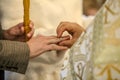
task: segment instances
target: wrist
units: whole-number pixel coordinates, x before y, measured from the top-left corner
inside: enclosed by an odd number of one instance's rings
[[[33,58],[31,47],[30,43],[28,42],[26,42],[28,46],[29,50],[29,57],[30,59]]]

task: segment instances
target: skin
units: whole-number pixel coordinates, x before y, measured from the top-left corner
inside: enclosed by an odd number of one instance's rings
[[[25,36],[24,31],[24,27],[23,23],[20,23],[14,26],[7,30],[4,30],[4,39],[16,41],[25,41],[26,38],[24,37],[27,37],[29,40],[25,43],[27,43],[30,50],[30,58],[33,58],[38,56],[47,51],[51,50],[55,50],[59,51],[63,50],[61,51],[68,49],[68,47],[60,45],[57,44],[60,43],[62,41],[69,39],[69,36],[65,36],[60,38],[57,38],[57,36],[47,36],[39,35],[35,37],[32,37],[34,33],[34,26],[32,22],[30,22],[29,28],[30,26],[31,30],[27,35],[27,36]]]
[[[27,37],[24,33],[24,24],[22,23],[20,23],[12,27],[7,30],[4,30],[4,39],[8,40],[19,41],[23,41],[24,42],[25,41],[25,37],[29,38],[28,39],[28,40],[33,36],[34,32],[34,27],[32,26],[34,26],[33,22],[30,22],[29,26],[31,30],[27,35]]]
[[[70,39],[65,40],[60,42],[59,45],[62,46],[66,46],[70,48],[79,37],[84,30],[85,32],[84,28],[79,25],[80,24],[69,22],[61,22],[58,26],[56,32],[57,32],[57,36],[58,38],[62,37],[63,33],[66,31],[73,37]]]
[[[47,51],[54,50],[59,51],[63,51],[68,49],[69,48],[65,46],[61,46],[57,44],[60,42],[68,39],[70,37],[66,37],[58,38],[54,36],[45,36],[39,35],[29,40],[27,43],[29,45],[31,52],[30,50],[31,53],[30,58],[36,57],[37,56]]]
[[[66,22],[61,22],[58,26],[57,31],[56,29],[57,33],[57,36],[47,36],[39,35],[35,37],[32,37],[34,33],[33,23],[31,22],[29,26],[31,29],[31,30],[27,35],[27,36],[24,35],[24,28],[23,23],[20,23],[14,26],[9,29],[4,31],[4,38],[8,40],[21,41],[25,41],[25,37],[26,37],[29,39],[26,43],[28,44],[30,51],[30,58],[33,58],[38,56],[47,51],[53,50],[62,51],[66,50],[71,47],[74,43],[79,37],[83,31],[85,31],[81,26],[76,23]],[[65,31],[67,31],[72,37],[71,39],[70,36],[62,36]]]

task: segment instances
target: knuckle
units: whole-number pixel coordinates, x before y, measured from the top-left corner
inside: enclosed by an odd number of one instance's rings
[[[57,48],[56,47],[55,44],[52,44],[51,47],[53,49]]]

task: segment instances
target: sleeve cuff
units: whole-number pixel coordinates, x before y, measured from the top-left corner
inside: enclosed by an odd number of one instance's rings
[[[6,40],[2,40],[1,43],[2,43],[2,47],[0,51],[1,54],[2,52],[2,56],[1,59],[2,57],[1,61],[0,61],[3,67],[3,69],[16,72],[21,73],[23,73],[23,75],[26,71],[29,60],[29,55],[30,51],[28,45],[26,43],[22,42],[10,41]]]

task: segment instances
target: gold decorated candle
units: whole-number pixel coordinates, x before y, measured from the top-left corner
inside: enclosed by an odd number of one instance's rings
[[[29,22],[30,24],[29,14],[30,2],[30,0],[23,0],[23,4],[24,12],[24,23],[25,35],[28,35],[26,34],[30,31]]]

